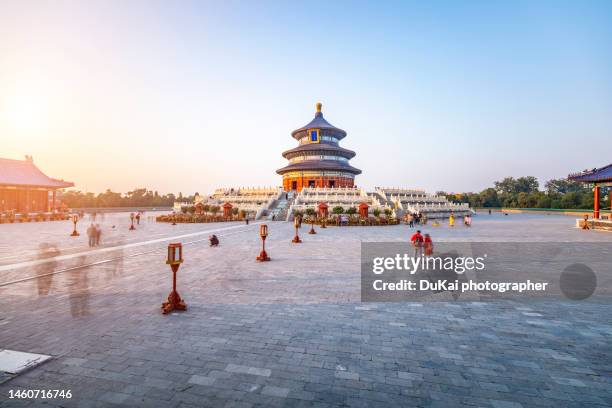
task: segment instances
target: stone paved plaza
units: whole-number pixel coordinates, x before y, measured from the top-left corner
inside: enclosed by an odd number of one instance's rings
[[[54,359],[22,374],[0,378],[0,407],[11,406],[240,407],[260,406],[369,407],[404,406],[559,407],[612,406],[611,300],[602,295],[580,302],[563,299],[539,299],[453,302],[451,297],[434,302],[360,303],[360,245],[362,241],[406,241],[412,232],[407,226],[329,228],[311,236],[303,225],[302,244],[291,244],[293,225],[283,222],[269,223],[270,233],[266,246],[273,262],[259,264],[254,259],[260,249],[257,223],[184,224],[180,225],[158,224],[146,217],[136,231],[129,231],[126,213],[105,216],[101,247],[88,249],[84,222],[79,223],[80,237],[70,238],[71,222],[0,225],[0,293],[3,302],[0,317],[0,348],[51,355]],[[473,228],[425,227],[436,241],[482,241],[599,242],[612,244],[612,233],[575,230],[573,218],[560,216],[481,214],[474,218]],[[171,272],[165,261],[167,243],[183,241],[185,261],[178,273],[179,291],[189,305],[186,312],[162,316],[159,307],[171,288]],[[73,399],[37,400],[9,399],[9,391],[23,389],[71,389]],[[208,248],[207,237],[214,232],[221,238],[220,248]],[[40,248],[43,243],[56,246],[55,258]]]

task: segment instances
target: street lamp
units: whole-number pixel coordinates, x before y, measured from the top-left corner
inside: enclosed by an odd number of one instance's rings
[[[312,234],[316,234],[316,231],[314,229],[314,216],[312,216],[311,221],[311,228],[309,232],[307,233]]]
[[[260,236],[262,240],[262,250],[259,255],[259,256],[256,257],[256,260],[261,262],[265,261],[269,261],[271,260],[265,250],[265,241],[267,237],[268,233],[268,228],[266,224],[261,224],[260,227]]]
[[[77,214],[73,214],[72,216],[72,220],[74,227],[73,232],[69,235],[72,236],[78,236],[80,235],[77,230],[76,227],[78,220],[78,216]]]
[[[299,237],[298,233],[298,229],[300,225],[300,221],[298,217],[297,216],[294,218],[295,234],[295,235],[293,239],[292,240],[293,243],[300,243],[302,242]]]
[[[178,310],[182,311],[186,310],[186,305],[180,296],[176,289],[176,274],[180,265],[183,261],[182,250],[182,243],[170,243],[168,246],[168,251],[166,264],[169,264],[173,273],[173,288],[168,297],[167,301],[163,302],[161,307],[163,314],[168,314],[174,310]]]
[[[134,220],[135,216],[134,213],[131,213],[130,215],[131,225],[129,229],[131,232],[131,230],[135,230],[136,229],[134,225]]]

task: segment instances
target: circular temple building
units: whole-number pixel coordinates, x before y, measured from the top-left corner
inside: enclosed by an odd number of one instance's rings
[[[348,134],[343,130],[335,127],[325,120],[321,111],[322,103],[317,103],[315,117],[310,123],[292,132],[292,137],[299,141],[299,146],[282,153],[283,157],[289,160],[289,164],[276,172],[283,176],[283,187],[285,191],[294,190],[299,191],[305,187],[354,187],[354,176],[360,174],[362,170],[352,167],[348,161],[355,156],[355,152],[339,146],[339,141]]]

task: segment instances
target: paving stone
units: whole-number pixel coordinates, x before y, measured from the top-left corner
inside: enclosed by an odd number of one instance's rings
[[[261,390],[261,394],[277,397],[283,398],[287,397],[291,389],[267,385]]]

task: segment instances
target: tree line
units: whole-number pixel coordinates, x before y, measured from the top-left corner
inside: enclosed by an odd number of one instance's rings
[[[544,186],[544,190],[540,190],[537,178],[530,176],[516,178],[507,177],[500,181],[494,182],[494,186],[485,189],[478,193],[471,192],[465,193],[448,193],[441,191],[436,194],[444,196],[451,201],[461,203],[469,203],[471,207],[533,208],[554,209],[592,209],[594,205],[594,194],[590,185],[576,182],[565,179],[553,179],[546,182]],[[609,188],[602,186],[600,196],[600,208],[609,208]]]
[[[181,201],[194,202],[194,196],[184,196],[180,192],[177,197],[172,193],[161,195],[156,191],[152,191],[145,188],[138,188],[124,194],[120,193],[114,192],[109,189],[102,193],[96,194],[90,192],[72,191],[65,191],[61,197],[62,202],[69,208],[91,208],[114,207],[172,207],[175,201]]]

